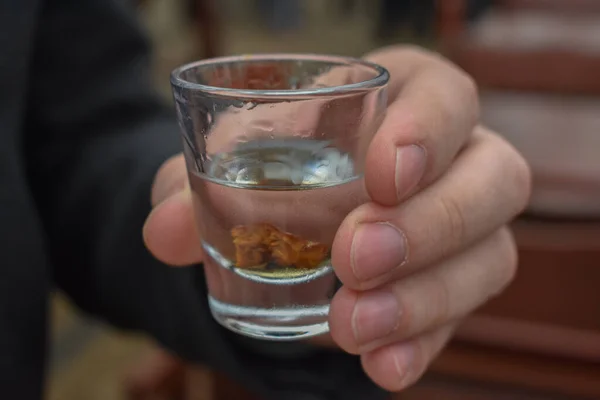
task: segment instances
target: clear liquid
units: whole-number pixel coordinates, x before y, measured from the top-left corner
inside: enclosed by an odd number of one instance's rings
[[[205,265],[212,312],[216,319],[227,327],[245,335],[277,340],[294,339],[310,336],[327,331],[327,316],[329,304],[335,289],[335,277],[332,271],[329,252],[337,229],[348,212],[366,200],[366,194],[350,156],[338,150],[325,141],[294,139],[274,139],[242,143],[233,152],[216,155],[206,162],[204,174],[190,174],[195,210],[206,256]]]

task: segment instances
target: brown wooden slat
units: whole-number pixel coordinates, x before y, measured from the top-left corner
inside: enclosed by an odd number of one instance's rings
[[[471,381],[458,378],[451,379],[443,375],[432,373],[427,373],[417,384],[403,392],[393,395],[391,400],[578,400],[571,396],[567,397],[548,393],[542,393],[534,391],[526,390],[509,385],[487,384],[482,384]]]
[[[479,313],[468,318],[457,331],[456,338],[467,342],[545,355],[600,363],[600,332],[581,330],[555,324],[547,324],[509,318],[496,317]]]
[[[588,223],[528,222],[523,220],[515,225],[519,245],[520,267],[516,278],[502,295],[492,300],[481,310],[481,314],[545,324],[562,326],[574,329],[600,332],[600,292],[598,288],[600,284],[600,224]]]
[[[489,88],[550,93],[594,95],[600,93],[600,55],[580,53],[561,49],[532,51],[489,48],[472,45],[467,42],[462,43],[458,42],[446,45],[446,55],[476,79],[477,83],[483,87]]]
[[[515,10],[521,10],[528,9],[549,11],[556,12],[570,12],[577,13],[600,12],[600,3],[596,0],[500,0],[502,6]]]
[[[431,371],[450,377],[458,377],[482,383],[492,383],[527,388],[543,392],[561,394],[573,399],[580,398],[600,399],[600,364],[578,362],[556,358],[548,358],[469,344],[455,342],[445,350],[439,358],[432,364]]]

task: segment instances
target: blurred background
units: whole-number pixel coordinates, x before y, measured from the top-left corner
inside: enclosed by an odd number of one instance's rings
[[[131,2],[154,45],[154,83],[170,102],[169,71],[182,63],[210,56],[273,51],[326,53],[359,56],[372,49],[394,43],[413,43],[440,51],[475,77],[481,89],[483,121],[506,136],[528,159],[534,171],[534,193],[528,210],[514,224],[522,263],[519,275],[512,287],[465,323],[453,345],[441,356],[424,382],[401,398],[412,399],[600,399],[600,259],[600,0],[151,0],[121,0]],[[241,394],[219,392],[222,380],[197,365],[190,376],[188,367],[157,354],[153,342],[144,336],[120,333],[77,314],[66,300],[57,293],[53,303],[53,329],[48,400],[134,399],[125,393],[133,387],[149,392],[180,385],[184,375],[195,384],[190,399],[242,399]],[[148,397],[138,399],[184,399],[180,397]]]

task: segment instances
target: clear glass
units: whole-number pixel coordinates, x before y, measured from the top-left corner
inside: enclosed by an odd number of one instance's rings
[[[270,340],[295,340],[328,332],[329,303],[338,285],[330,261],[330,251],[338,227],[348,213],[368,199],[362,178],[367,148],[385,113],[388,72],[382,67],[357,59],[332,56],[292,54],[267,54],[210,59],[185,65],[172,72],[171,80],[178,119],[183,135],[184,151],[194,203],[194,212],[205,255],[204,265],[212,314],[220,324],[243,335]]]

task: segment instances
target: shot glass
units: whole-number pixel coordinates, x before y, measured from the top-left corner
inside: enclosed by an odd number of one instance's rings
[[[389,73],[382,67],[362,60],[338,56],[299,54],[264,54],[209,59],[185,65],[173,71],[171,80],[177,115],[183,138],[183,146],[193,201],[196,224],[204,251],[204,266],[212,315],[220,324],[242,335],[269,340],[296,340],[328,332],[329,303],[338,286],[330,259],[332,246],[338,227],[349,212],[369,199],[362,179],[368,145],[384,117]]]

